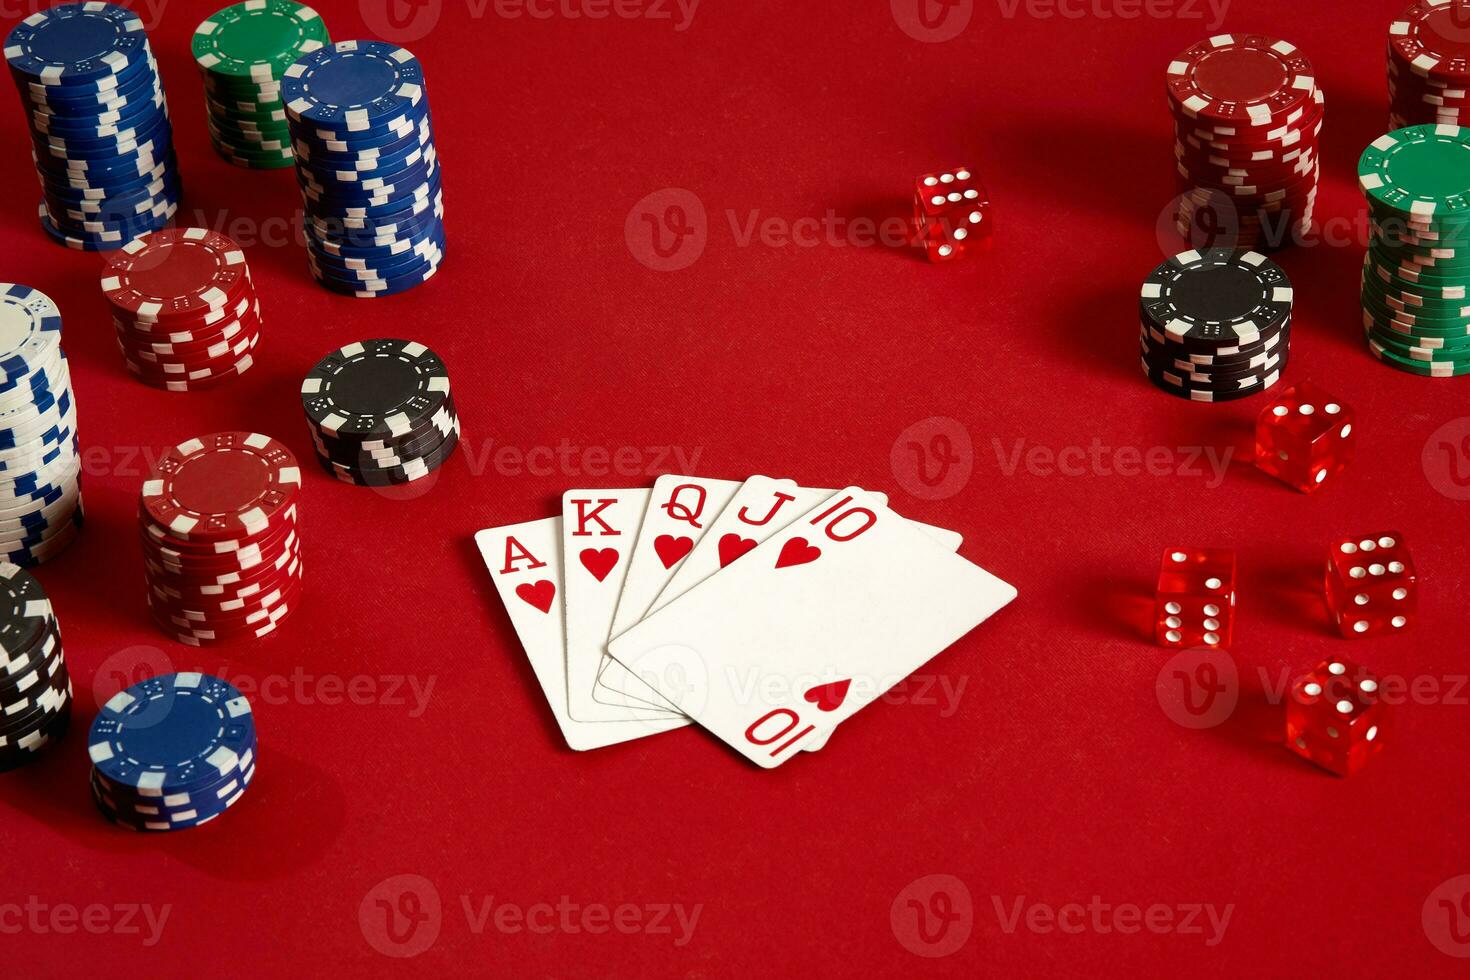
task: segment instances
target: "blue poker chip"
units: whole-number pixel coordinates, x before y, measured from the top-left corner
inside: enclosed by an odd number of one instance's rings
[[[340,136],[288,117],[294,139],[305,147],[309,155],[328,155],[348,157],[370,156],[403,143],[406,139],[421,139],[425,126],[432,127],[431,114],[425,106],[394,117],[379,127],[354,133],[349,137]]]
[[[177,211],[177,203],[169,204],[162,213],[154,214],[152,222],[147,226],[104,231],[99,233],[67,230],[57,224],[49,214],[43,201],[40,206],[38,217],[44,231],[56,242],[74,250],[89,251],[100,251],[117,249],[141,236],[164,226]]]
[[[255,771],[254,759],[255,749],[253,744],[242,753],[239,768],[211,784],[192,791],[166,795],[146,795],[133,788],[110,782],[94,769],[91,778],[91,786],[94,800],[109,818],[137,830],[175,830],[203,824],[217,817],[236,803],[253,780]]]
[[[404,135],[378,146],[351,148],[328,149],[318,141],[293,136],[293,143],[299,156],[306,162],[314,166],[351,166],[372,161],[406,151],[415,146],[426,147],[433,143],[433,133],[429,116],[426,114],[418,125],[414,126]]]
[[[351,250],[357,248],[382,248],[403,240],[414,241],[434,225],[442,223],[443,211],[442,204],[436,203],[435,207],[427,208],[406,221],[399,221],[383,226],[384,230],[349,226],[340,221],[334,222],[330,227],[318,219],[309,220],[305,226],[309,235],[326,251],[333,254],[344,252],[351,255]]]
[[[423,75],[418,61],[407,50],[378,41],[342,41],[306,54],[286,69],[282,78],[281,94],[290,117],[336,133],[365,132],[423,102]]]
[[[332,262],[327,258],[315,253],[310,256],[310,262],[315,275],[344,285],[357,287],[362,285],[396,281],[424,271],[429,267],[441,263],[444,252],[442,237],[439,241],[426,242],[421,249],[381,266],[351,266]]]
[[[149,51],[143,21],[126,8],[112,4],[89,2],[66,4],[33,14],[23,20],[11,32],[5,41],[5,55],[12,72],[46,84],[69,85],[93,82],[118,74]]]
[[[156,157],[152,155],[116,161],[112,167],[80,170],[59,170],[51,166],[38,165],[38,171],[44,180],[54,185],[81,191],[95,191],[106,193],[114,188],[136,182],[140,178],[145,178],[150,182],[158,179],[169,171],[176,171],[176,160],[171,150],[167,155]]]
[[[392,154],[349,164],[339,161],[327,161],[308,159],[300,160],[299,168],[308,173],[323,186],[357,187],[376,180],[391,180],[392,176],[412,169],[431,159],[437,159],[437,153],[431,140],[424,144],[415,143],[410,147]]]
[[[395,239],[390,243],[366,245],[324,240],[307,224],[306,231],[308,243],[313,252],[334,263],[346,266],[383,267],[395,265],[404,258],[425,247],[444,234],[442,224],[435,220],[414,231],[411,235]]]
[[[437,160],[432,158],[418,162],[413,168],[382,178],[376,178],[360,185],[336,184],[329,186],[298,170],[298,184],[307,198],[320,207],[332,208],[338,204],[348,206],[385,204],[408,198],[438,172]]]
[[[203,787],[239,769],[243,754],[255,744],[256,732],[249,701],[235,687],[223,679],[199,673],[175,673],[151,678],[118,693],[105,704],[91,727],[88,754],[96,771],[111,782],[147,793],[165,796]]]
[[[370,283],[353,283],[320,274],[316,269],[312,271],[318,283],[328,290],[357,298],[373,298],[390,296],[409,290],[431,279],[437,272],[441,264],[437,262],[412,275],[389,280],[381,280]]]
[[[48,138],[57,137],[70,140],[83,139],[116,139],[124,133],[135,132],[151,123],[156,117],[166,113],[166,103],[162,92],[158,91],[146,100],[135,103],[123,109],[100,112],[89,116],[55,115],[33,112],[30,116],[31,130]]]
[[[95,139],[67,139],[40,133],[33,133],[33,144],[40,155],[70,160],[107,159],[131,152],[137,152],[147,147],[159,147],[172,138],[171,124],[166,114],[160,112],[143,127],[110,137]]]

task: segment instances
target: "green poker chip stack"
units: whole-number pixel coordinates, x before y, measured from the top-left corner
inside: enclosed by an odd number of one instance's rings
[[[1362,274],[1361,291],[1363,329],[1370,351],[1379,361],[1404,371],[1432,377],[1470,375],[1470,129],[1449,125],[1416,125],[1395,130],[1372,142],[1359,159],[1359,185],[1368,202],[1371,236]]]
[[[293,164],[293,153],[279,81],[286,69],[302,56],[322,47],[331,41],[324,23],[316,10],[290,0],[248,0],[220,10],[200,24],[193,37],[192,52],[203,78],[211,141],[221,157],[239,166],[257,169],[283,168]]]

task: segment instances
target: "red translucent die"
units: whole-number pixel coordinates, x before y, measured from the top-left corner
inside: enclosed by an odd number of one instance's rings
[[[1327,563],[1325,592],[1328,609],[1343,636],[1352,637],[1401,632],[1412,624],[1417,603],[1416,576],[1409,552],[1400,533],[1391,531],[1340,539],[1332,544]]]
[[[1257,417],[1254,460],[1259,468],[1302,492],[1311,492],[1346,466],[1354,455],[1354,416],[1351,409],[1315,385],[1305,381],[1292,387],[1276,398]]]
[[[1341,776],[1350,775],[1362,768],[1382,747],[1387,707],[1378,700],[1379,680],[1364,669],[1344,660],[1330,660],[1323,662],[1293,685],[1287,704],[1286,731],[1287,747],[1317,765]]]
[[[1155,624],[1156,643],[1164,646],[1183,648],[1197,647],[1228,648],[1231,641],[1235,603],[1236,558],[1233,550],[1169,548],[1164,552],[1156,591]]]
[[[923,176],[916,181],[914,220],[917,238],[931,261],[941,262],[959,258],[988,240],[991,230],[988,196],[983,186],[967,167]]]

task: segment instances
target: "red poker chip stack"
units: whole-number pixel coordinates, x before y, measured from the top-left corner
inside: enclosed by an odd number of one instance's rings
[[[1390,129],[1426,124],[1466,125],[1461,119],[1470,120],[1470,113],[1461,111],[1470,107],[1470,3],[1465,0],[1421,0],[1409,6],[1390,26],[1387,56],[1387,78],[1390,101]]]
[[[1177,231],[1196,247],[1226,247],[1260,252],[1285,247],[1310,227],[1320,174],[1317,139],[1324,115],[1324,99],[1307,58],[1290,43],[1261,35],[1219,35],[1194,44],[1170,63],[1167,73],[1168,100],[1175,122],[1175,158],[1180,190],[1173,215]]]
[[[101,287],[112,308],[117,344],[129,371],[149,385],[171,391],[185,391],[211,387],[245,372],[253,363],[253,352],[260,339],[260,308],[242,248],[226,236],[203,228],[168,228],[142,236],[109,256],[102,274]]]
[[[295,458],[283,444],[267,436],[244,432],[222,432],[195,439],[173,448],[159,462],[156,475],[142,486],[139,513],[150,612],[159,629],[180,642],[193,645],[263,636],[275,630],[299,601],[303,586],[296,503],[302,478]]]

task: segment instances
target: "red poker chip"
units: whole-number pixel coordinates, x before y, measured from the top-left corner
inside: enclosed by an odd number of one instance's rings
[[[1467,11],[1463,4],[1441,0],[1422,0],[1407,7],[1397,20],[1390,25],[1389,38],[1391,57],[1398,60],[1416,74],[1433,79],[1470,82],[1470,32],[1467,28]]]
[[[138,330],[113,317],[113,324],[118,340],[131,348],[165,353],[175,350],[185,351],[204,347],[248,330],[260,329],[259,304],[255,303],[246,307],[241,313],[197,330],[185,331],[171,330],[167,332]]]
[[[293,566],[300,563],[300,552],[294,547],[284,551],[272,561],[263,562],[249,569],[238,569],[209,574],[194,571],[186,575],[178,574],[161,564],[151,561],[145,561],[150,582],[155,582],[165,589],[176,589],[187,593],[196,592],[202,595],[229,592],[239,593],[272,580],[277,576],[290,573]]]
[[[119,315],[115,310],[112,318],[115,329],[122,329],[130,335],[162,342],[178,342],[206,338],[229,323],[253,315],[258,321],[260,313],[259,303],[252,293],[248,293],[224,307],[196,317],[174,319],[167,321],[142,321],[135,318]]]
[[[117,344],[125,359],[138,365],[142,372],[155,375],[165,379],[176,376],[186,379],[190,377],[208,377],[218,369],[229,368],[258,345],[260,338],[258,331],[252,331],[189,354],[166,354],[130,351],[125,345]]]
[[[161,597],[156,593],[150,593],[150,604],[155,614],[166,618],[174,627],[189,630],[246,628],[267,620],[274,609],[299,601],[303,587],[300,579],[295,579],[264,595],[253,597],[238,608],[225,610],[188,607]]]
[[[1239,143],[1268,145],[1315,127],[1320,128],[1324,113],[1325,97],[1321,89],[1315,89],[1311,98],[1298,107],[1263,125],[1216,125],[1207,120],[1184,113],[1171,105],[1176,124],[1189,129],[1201,138]]]
[[[1297,48],[1287,42],[1261,35],[1215,35],[1188,48],[1168,66],[1168,92],[1175,106],[1189,118],[1200,117],[1216,124],[1239,123],[1262,127],[1290,113],[1313,95],[1315,84],[1311,63]]]
[[[261,434],[234,431],[211,434],[174,447],[159,461],[157,477],[144,483],[141,500],[151,520],[175,536],[187,540],[208,540],[256,534],[273,524],[293,503],[300,486],[301,474],[295,458],[284,444]]]
[[[206,378],[185,378],[181,380],[174,380],[147,374],[136,362],[126,361],[125,365],[129,371],[142,382],[158,389],[173,392],[183,392],[203,390],[215,387],[248,371],[254,364],[254,356],[248,354],[235,364]]]
[[[276,590],[303,578],[302,564],[298,555],[272,576],[223,586],[190,586],[177,581],[155,577],[149,580],[150,588],[166,600],[184,608],[222,608],[231,603],[247,602]]]
[[[138,319],[151,320],[196,316],[226,305],[248,284],[245,256],[239,246],[225,235],[201,228],[166,228],[138,238],[110,255],[103,269],[102,289],[111,306]]]

